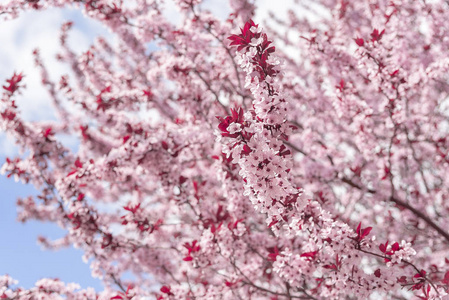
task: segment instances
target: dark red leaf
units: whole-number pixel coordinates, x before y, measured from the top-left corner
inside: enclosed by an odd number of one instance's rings
[[[382,253],[386,253],[387,248],[388,244],[388,240],[385,244],[380,244],[379,249]]]
[[[362,235],[360,233],[361,229],[361,222],[360,222],[357,227],[356,232],[359,237]]]
[[[314,251],[310,252],[307,252],[300,255],[300,257],[304,257],[308,259],[309,261],[313,260],[318,252],[319,251]]]
[[[20,88],[19,83],[23,78],[23,76],[21,73],[17,74],[15,72],[11,78],[6,80],[9,84],[8,86],[3,86],[3,88],[11,94],[12,94]]]
[[[171,288],[168,286],[162,286],[160,289],[161,292],[166,294],[173,295],[171,292]]]
[[[369,227],[365,228],[362,230],[361,239],[362,239],[368,235],[372,229],[372,227]]]
[[[377,269],[374,273],[374,274],[378,279],[381,275],[380,269]]]
[[[74,165],[78,168],[82,168],[83,166],[83,165],[79,159],[77,159],[74,164],[76,164]]]
[[[445,274],[444,278],[441,282],[445,284],[447,286],[449,286],[449,272],[448,270]]]
[[[398,242],[397,242],[393,244],[391,249],[392,249],[393,252],[395,252],[399,250],[400,248]]]
[[[362,38],[355,38],[354,40],[359,47],[360,45],[360,47],[364,45],[364,39]]]

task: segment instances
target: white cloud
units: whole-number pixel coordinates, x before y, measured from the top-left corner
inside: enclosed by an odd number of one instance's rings
[[[25,12],[16,19],[0,22],[0,40],[2,44],[0,48],[0,85],[5,84],[5,80],[11,77],[14,72],[22,72],[25,76],[23,81],[27,88],[22,90],[22,94],[16,98],[22,118],[31,121],[56,119],[50,97],[47,91],[41,84],[40,70],[35,67],[32,51],[38,48],[52,80],[57,83],[61,75],[71,73],[70,67],[57,61],[55,57],[60,50],[60,28],[63,23],[69,20],[74,21],[74,25],[69,34],[68,43],[71,49],[77,53],[87,50],[89,46],[97,35],[108,35],[108,31],[100,23],[84,17],[80,10],[70,9],[51,8],[43,11],[31,11]],[[11,144],[10,139],[6,138],[4,134],[0,132],[0,154],[11,155],[17,152],[15,147]],[[72,145],[74,141],[68,141],[66,137],[66,142]]]
[[[1,156],[11,157],[18,153],[18,149],[17,146],[14,145],[13,141],[4,134],[0,134],[0,152]]]
[[[255,2],[257,6],[256,15],[256,20],[265,22],[269,20],[269,13],[272,12],[281,20],[286,20],[288,16],[287,14],[288,10],[294,7],[294,0],[282,0],[278,1],[268,0],[259,0]]]
[[[202,7],[203,8],[209,10],[215,16],[216,16],[222,20],[226,20],[231,12],[231,9],[228,3],[228,1],[221,1],[207,0],[203,2]]]
[[[0,48],[0,78],[2,82],[11,76],[14,71],[23,72],[26,76],[24,80],[27,86],[18,102],[24,119],[29,120],[39,120],[53,118],[51,102],[45,89],[41,84],[40,71],[34,65],[34,60],[32,54],[33,49],[38,48],[44,62],[48,67],[50,77],[57,82],[62,74],[71,72],[67,66],[56,62],[55,56],[59,49],[59,36],[61,24],[70,19],[75,19],[75,25],[69,36],[69,45],[76,51],[87,49],[95,34],[99,32],[105,32],[101,25],[86,21],[80,12],[72,9],[64,9],[52,8],[44,11],[31,11],[23,13],[18,19],[0,22],[0,39],[4,46]],[[77,29],[77,23],[81,23],[83,30]]]
[[[21,14],[17,19],[0,22],[0,40],[2,44],[0,48],[0,85],[4,84],[6,79],[11,77],[14,72],[23,72],[25,76],[24,81],[28,88],[22,90],[22,95],[16,99],[22,116],[25,120],[43,120],[56,119],[50,97],[41,83],[40,71],[34,65],[34,60],[32,54],[33,49],[38,48],[42,58],[48,69],[51,79],[57,82],[62,74],[71,73],[69,67],[56,61],[55,56],[60,49],[59,40],[60,28],[63,23],[68,20],[74,21],[74,25],[69,34],[68,45],[77,53],[84,52],[98,35],[111,36],[108,30],[99,23],[84,16],[79,9],[70,9],[50,8],[43,11],[28,11]],[[292,7],[294,0],[281,0],[282,5],[274,5],[272,0],[257,0],[258,6],[256,20],[262,24],[269,19],[270,10],[282,19],[286,19],[288,9]],[[202,5],[203,9],[207,9],[224,20],[231,11],[226,1],[205,0]],[[11,155],[16,151],[10,140],[0,133],[0,153]],[[167,0],[165,13],[166,17],[173,21],[180,20],[180,13],[176,10],[173,0]],[[75,147],[76,141],[69,141],[66,136],[64,142],[71,144],[67,146]]]

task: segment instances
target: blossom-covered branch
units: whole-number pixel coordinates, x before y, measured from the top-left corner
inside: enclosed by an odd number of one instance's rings
[[[175,23],[167,12],[172,10],[165,1],[77,0],[13,0],[0,4],[1,22],[20,17],[26,11],[71,6],[107,27],[114,38],[100,37],[81,53],[71,49],[72,28],[79,26],[71,21],[61,24],[59,63],[67,66],[67,74],[55,74],[58,68],[49,67],[38,48],[30,51],[55,111],[53,120],[28,120],[21,114],[22,92],[33,75],[12,70],[1,85],[0,127],[23,151],[4,160],[2,174],[37,188],[38,195],[17,199],[19,221],[51,221],[67,233],[55,241],[41,235],[37,241],[45,248],[55,250],[73,245],[84,252],[82,259],[90,264],[92,276],[101,279],[106,289],[100,292],[52,278],[42,279],[33,287],[22,288],[7,275],[0,277],[0,299],[54,298],[61,299],[367,299],[377,297],[388,299],[445,299],[449,290],[448,218],[449,172],[448,108],[449,34],[449,9],[445,1],[327,1],[298,1],[284,19],[272,12],[263,27],[250,20],[258,18],[256,1],[230,0],[223,15],[217,16],[208,9],[211,1],[191,0],[172,1],[179,14]],[[65,144],[69,137],[77,147]]]

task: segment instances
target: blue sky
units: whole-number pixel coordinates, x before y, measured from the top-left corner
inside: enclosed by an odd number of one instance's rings
[[[15,71],[22,72],[27,76],[23,79],[27,87],[17,100],[22,116],[25,120],[44,120],[55,119],[53,111],[46,91],[40,84],[40,78],[39,71],[33,67],[33,59],[31,53],[34,48],[39,48],[44,61],[49,67],[51,77],[56,78],[63,73],[67,73],[68,69],[55,61],[54,56],[58,50],[59,40],[59,28],[64,21],[71,20],[75,22],[75,26],[70,35],[69,42],[77,52],[86,49],[96,36],[109,34],[107,30],[100,24],[84,17],[80,11],[73,9],[51,9],[41,12],[28,12],[22,15],[18,19],[7,21],[0,21],[0,39],[2,43],[0,50],[0,76],[1,86]],[[7,274],[19,281],[18,286],[29,288],[33,287],[35,282],[42,278],[58,278],[65,282],[75,282],[80,284],[83,288],[92,287],[99,291],[103,290],[100,280],[92,278],[89,265],[82,261],[82,251],[72,248],[64,249],[57,251],[43,251],[37,243],[38,236],[42,235],[54,240],[65,234],[56,224],[33,221],[23,224],[16,221],[17,209],[15,204],[17,198],[36,194],[34,187],[0,176],[0,239],[0,275]],[[0,131],[0,166],[7,156],[11,157],[18,154],[18,148]],[[77,144],[74,139],[65,139],[66,145],[73,147]]]
[[[18,19],[7,21],[0,21],[0,40],[2,44],[0,48],[0,86],[15,72],[23,72],[26,76],[24,81],[27,87],[17,101],[22,117],[26,120],[50,120],[55,118],[47,92],[41,85],[39,72],[34,66],[32,54],[33,49],[38,48],[44,61],[49,68],[51,78],[56,79],[61,75],[69,72],[68,68],[56,62],[54,57],[59,48],[59,30],[62,23],[69,20],[74,21],[74,26],[69,35],[69,44],[75,52],[85,51],[97,36],[108,36],[108,30],[99,23],[86,18],[80,11],[73,9],[53,9],[38,12],[32,11],[22,14]],[[16,221],[17,210],[15,203],[17,198],[37,194],[33,186],[19,183],[0,175],[0,275],[7,274],[19,281],[18,285],[27,288],[32,287],[37,280],[44,277],[57,278],[65,282],[77,282],[84,288],[91,286],[101,292],[102,288],[100,280],[91,277],[89,265],[82,261],[82,252],[72,248],[55,251],[42,251],[36,241],[38,236],[42,235],[54,239],[64,236],[64,231],[54,224],[33,221],[23,224]],[[18,150],[11,141],[0,131],[0,167],[7,156],[12,157],[18,154]],[[225,18],[228,11],[221,0],[210,0],[206,2],[206,7]],[[267,16],[268,9],[273,9],[271,0],[259,0],[259,20]],[[68,147],[75,148],[78,141],[65,137],[62,141]],[[286,5],[292,0],[284,0]],[[276,6],[276,10],[282,9]]]
[[[28,288],[32,287],[36,281],[43,277],[54,278],[58,278],[65,282],[74,282],[78,283],[83,287],[90,286],[102,291],[100,280],[91,277],[89,266],[82,261],[81,257],[83,253],[73,248],[58,250],[60,251],[42,251],[36,240],[39,235],[44,235],[52,239],[63,237],[64,231],[54,224],[50,223],[43,223],[34,221],[23,224],[16,221],[16,212],[15,199],[18,197],[25,197],[36,193],[34,189],[31,185],[25,185],[21,183],[16,183],[12,178],[8,179],[4,176],[0,176],[0,189],[1,193],[0,208],[0,274],[8,274],[15,279],[19,281],[19,285]],[[4,161],[4,157],[0,157],[0,161]]]

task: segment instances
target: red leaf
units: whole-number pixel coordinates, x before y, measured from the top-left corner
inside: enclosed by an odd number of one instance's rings
[[[330,264],[332,265],[324,265],[323,268],[335,270],[337,270],[337,266],[334,264]]]
[[[414,275],[414,278],[418,278],[425,277],[426,273],[426,271],[422,269],[420,269],[422,270],[418,273]]]
[[[242,155],[247,155],[252,152],[251,148],[245,144],[244,144],[242,152]]]
[[[393,252],[395,252],[399,250],[400,248],[398,242],[397,242],[393,244],[391,249],[392,249]]]
[[[123,137],[123,144],[124,144],[132,137],[129,135],[127,135]]]
[[[376,41],[380,41],[380,40],[382,37],[385,31],[386,30],[383,30],[379,33],[378,29],[374,29],[372,33],[370,34],[372,38],[371,40],[372,42]]]
[[[272,262],[276,261],[277,256],[281,253],[279,253],[279,249],[276,245],[273,249],[273,247],[268,248],[267,250],[270,252],[268,256],[268,261],[274,261]]]
[[[192,252],[194,252],[192,253],[200,251],[201,248],[200,245],[197,245],[197,240],[194,240],[191,244],[187,242],[182,245],[188,250],[189,257]]]
[[[160,289],[161,292],[166,294],[173,295],[171,292],[171,288],[168,286],[162,286]]]
[[[148,97],[148,101],[149,99],[150,101],[153,96],[153,94],[150,89],[146,90],[143,90],[144,95]]]
[[[179,182],[181,185],[187,181],[187,178],[183,176],[180,176],[179,178]]]
[[[369,227],[365,228],[362,230],[361,239],[362,239],[368,235],[372,229],[372,227]]]
[[[360,47],[364,45],[364,39],[362,38],[355,38],[354,40],[359,47],[360,45]]]
[[[9,84],[9,86],[3,86],[3,88],[11,94],[12,94],[20,88],[20,87],[22,87],[17,84],[23,79],[23,75],[21,73],[17,74],[15,72],[11,78],[6,80]]]
[[[228,224],[228,228],[231,230],[236,229],[238,224],[238,223],[243,221],[243,219],[239,219],[234,222],[235,223],[229,222]]]
[[[448,270],[445,274],[444,278],[441,282],[448,286],[449,286],[449,272]]]
[[[223,223],[221,221],[220,224],[217,226],[214,225],[216,224],[212,224],[211,228],[211,232],[214,234],[221,228]]]
[[[270,228],[279,222],[278,221],[278,220],[275,219],[272,221],[271,222],[268,226]]]
[[[406,284],[407,283],[407,279],[406,276],[401,276],[401,277],[397,279],[397,282],[402,284]]]
[[[133,289],[134,289],[135,285],[133,284],[129,284],[126,291],[126,295],[128,295],[129,292]]]
[[[358,225],[357,229],[356,230],[357,235],[360,237],[361,233],[360,235],[361,225],[361,221]]]
[[[124,209],[133,213],[134,215],[140,207],[141,204],[139,203],[133,207],[129,206],[131,205],[125,206],[123,207]]]
[[[399,69],[398,69],[393,72],[389,74],[392,78],[393,77],[399,73]]]
[[[341,79],[339,83],[336,87],[338,90],[343,91],[345,86],[345,82],[344,79]]]
[[[318,252],[319,251],[313,251],[311,252],[307,252],[300,255],[300,257],[306,257],[309,261],[313,260]]]
[[[380,269],[377,269],[374,273],[374,274],[378,279],[381,275]]]
[[[388,240],[385,244],[380,244],[379,249],[382,253],[386,253],[387,248],[388,244]]]
[[[44,132],[43,134],[46,139],[49,135],[50,136],[54,134],[52,131],[52,128],[50,127],[51,128],[47,128]]]
[[[74,165],[78,168],[82,168],[83,166],[83,165],[79,159],[77,159],[74,164],[76,164]]]

